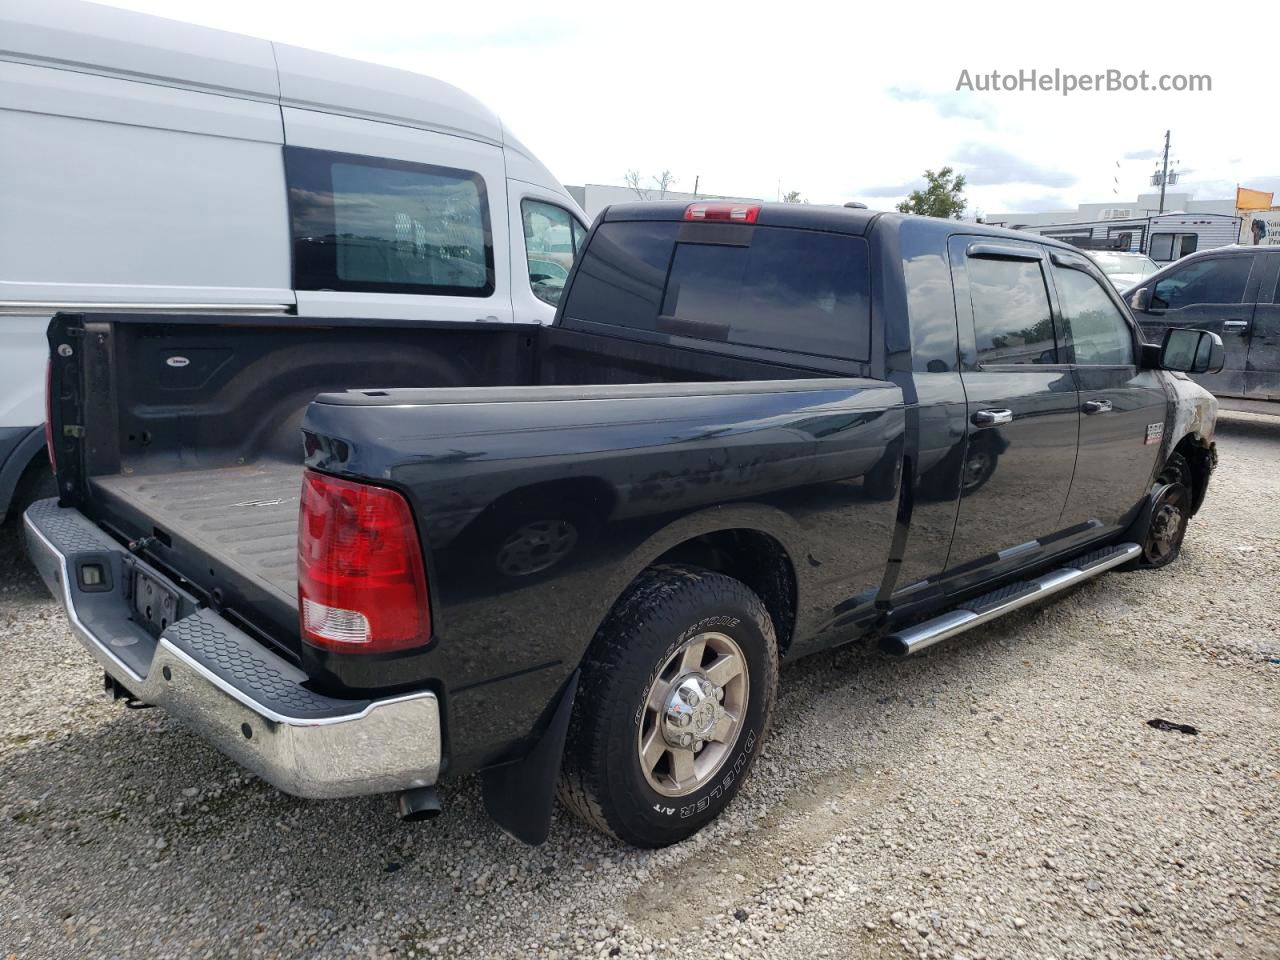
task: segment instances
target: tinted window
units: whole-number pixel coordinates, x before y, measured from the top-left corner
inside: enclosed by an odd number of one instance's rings
[[[692,337],[859,360],[869,357],[870,325],[868,251],[860,237],[781,228],[626,222],[600,225],[580,267],[565,310],[570,317]],[[715,243],[689,242],[704,237],[723,240]]]
[[[1059,363],[1049,301],[1039,261],[1008,260],[975,258],[967,260],[967,266],[979,362],[987,364]]]
[[[522,201],[522,217],[530,284],[534,295],[552,306],[558,303],[575,256],[582,229],[573,216],[564,208],[545,202],[526,199]]]
[[[1054,267],[1054,276],[1063,315],[1063,323],[1060,332],[1064,347],[1069,344],[1073,361],[1082,364],[1133,364],[1132,336],[1127,322],[1098,281],[1082,270]]]
[[[620,222],[602,225],[585,251],[566,305],[566,315],[573,318],[651,331],[655,329],[674,243],[679,224],[664,222]]]
[[[285,150],[294,255],[294,282],[296,289],[486,296],[494,290],[493,256],[487,200],[482,177],[470,171],[292,147]]]
[[[1241,302],[1252,263],[1252,256],[1236,256],[1195,261],[1175,270],[1155,283],[1150,306],[1157,309],[1178,309],[1201,304],[1235,304]]]

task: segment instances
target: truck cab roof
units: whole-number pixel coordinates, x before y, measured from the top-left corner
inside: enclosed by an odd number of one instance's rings
[[[910,221],[935,230],[942,237],[958,233],[1042,244],[1078,254],[1079,249],[1054,238],[973,222],[834,205],[764,202],[756,204],[709,199],[704,203],[714,206],[759,208],[754,224],[762,226],[803,228],[865,236],[878,224],[899,224]],[[649,201],[615,204],[607,207],[602,216],[604,222],[629,221],[682,221],[688,208],[701,202],[669,201]]]

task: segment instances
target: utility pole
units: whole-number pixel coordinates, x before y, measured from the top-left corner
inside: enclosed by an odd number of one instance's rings
[[[1164,213],[1166,185],[1168,181],[1168,165],[1170,145],[1170,131],[1167,129],[1165,139],[1163,155],[1163,166],[1160,181],[1160,192],[1159,215]]]
[[[698,195],[699,189],[700,175],[696,175],[694,188],[693,195],[695,199]]]

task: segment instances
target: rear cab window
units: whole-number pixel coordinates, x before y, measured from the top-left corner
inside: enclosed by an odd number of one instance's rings
[[[619,221],[600,224],[584,254],[565,304],[565,318],[627,329],[647,340],[669,336],[863,362],[870,357],[870,282],[868,245],[860,236],[789,227],[659,221]]]

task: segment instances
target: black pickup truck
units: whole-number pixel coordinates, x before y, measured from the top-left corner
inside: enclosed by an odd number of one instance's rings
[[[60,493],[26,513],[30,552],[116,697],[169,709],[226,754],[286,792],[313,798],[396,792],[403,817],[436,814],[439,779],[478,771],[486,807],[506,830],[531,843],[546,838],[556,794],[585,820],[633,845],[660,846],[685,838],[714,818],[736,792],[767,734],[780,662],[858,639],[876,639],[888,654],[910,654],[1116,566],[1159,567],[1174,559],[1214,468],[1215,400],[1185,376],[1222,365],[1222,343],[1213,333],[1173,329],[1162,346],[1147,345],[1109,282],[1083,254],[1055,241],[963,223],[840,208],[652,203],[610,207],[593,226],[551,326],[427,324],[282,318],[59,314],[50,325],[50,442]]]

